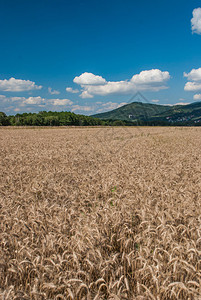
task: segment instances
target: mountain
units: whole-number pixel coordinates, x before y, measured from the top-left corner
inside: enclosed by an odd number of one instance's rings
[[[140,102],[133,102],[108,112],[92,115],[95,117],[104,120],[118,120],[136,122],[136,121],[157,122],[157,121],[169,123],[197,123],[201,122],[201,102],[196,102],[191,104],[185,105],[176,105],[172,106],[153,104],[146,103]]]
[[[102,119],[121,120],[125,120],[129,121],[134,120],[144,120],[151,117],[161,113],[163,113],[170,109],[170,107],[168,106],[159,105],[146,103],[138,102],[133,102],[120,107],[111,111],[103,113],[93,115],[93,117],[99,118]]]
[[[196,102],[186,105],[177,105],[173,106],[167,111],[157,115],[151,117],[151,120],[158,120],[163,121],[167,120],[168,122],[175,123],[181,122],[188,123],[197,123],[201,122],[201,102]]]

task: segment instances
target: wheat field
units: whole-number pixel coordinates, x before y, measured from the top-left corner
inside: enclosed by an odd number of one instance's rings
[[[165,300],[173,299],[201,299],[201,154],[201,128],[135,127],[119,127],[103,128],[81,127],[75,128],[0,128],[0,299],[31,299],[35,300],[58,299],[111,299]]]

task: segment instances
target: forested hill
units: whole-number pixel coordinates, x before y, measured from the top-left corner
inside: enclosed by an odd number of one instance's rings
[[[163,105],[149,104],[151,103],[134,102],[123,106],[108,112],[93,115],[93,117],[99,118],[103,120],[119,120],[126,121],[139,122],[157,125],[167,124],[172,125],[201,125],[201,101],[185,105],[175,105],[171,106]]]
[[[96,114],[91,116],[96,117],[102,119],[125,120],[129,121],[134,120],[141,120],[148,119],[153,116],[158,114],[163,113],[169,110],[171,106],[160,105],[147,103],[139,102],[133,102],[128,104],[127,104],[116,109],[103,113]]]

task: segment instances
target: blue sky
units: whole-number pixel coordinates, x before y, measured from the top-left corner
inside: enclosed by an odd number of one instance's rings
[[[101,112],[116,108],[128,102],[132,95],[139,91],[152,103],[164,104],[189,103],[201,100],[201,2],[194,0],[161,1],[155,0],[125,1],[103,1],[33,0],[0,0],[0,106],[0,110],[9,115],[24,112],[37,112],[43,110],[66,111],[72,111],[89,115],[97,112]]]

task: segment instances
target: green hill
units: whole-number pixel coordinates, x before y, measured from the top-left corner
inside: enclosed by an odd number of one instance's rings
[[[170,108],[171,107],[167,106],[153,104],[138,102],[134,102],[129,104],[128,104],[111,111],[103,113],[93,115],[93,117],[99,118],[101,119],[120,120],[124,120],[128,121],[135,120],[146,120],[153,116],[154,116],[158,114],[163,113],[169,110]]]
[[[179,105],[173,106],[167,111],[157,115],[151,117],[151,120],[166,120],[169,122],[176,123],[174,122],[194,123],[201,122],[201,102],[198,102],[194,103],[186,105]]]
[[[142,121],[151,122],[156,121],[171,123],[196,123],[201,122],[201,102],[198,102],[186,105],[176,105],[172,106],[152,104],[139,102],[134,102],[129,104],[128,104],[114,110],[108,112],[92,115],[95,117],[104,120],[121,120],[134,122],[137,121]]]

